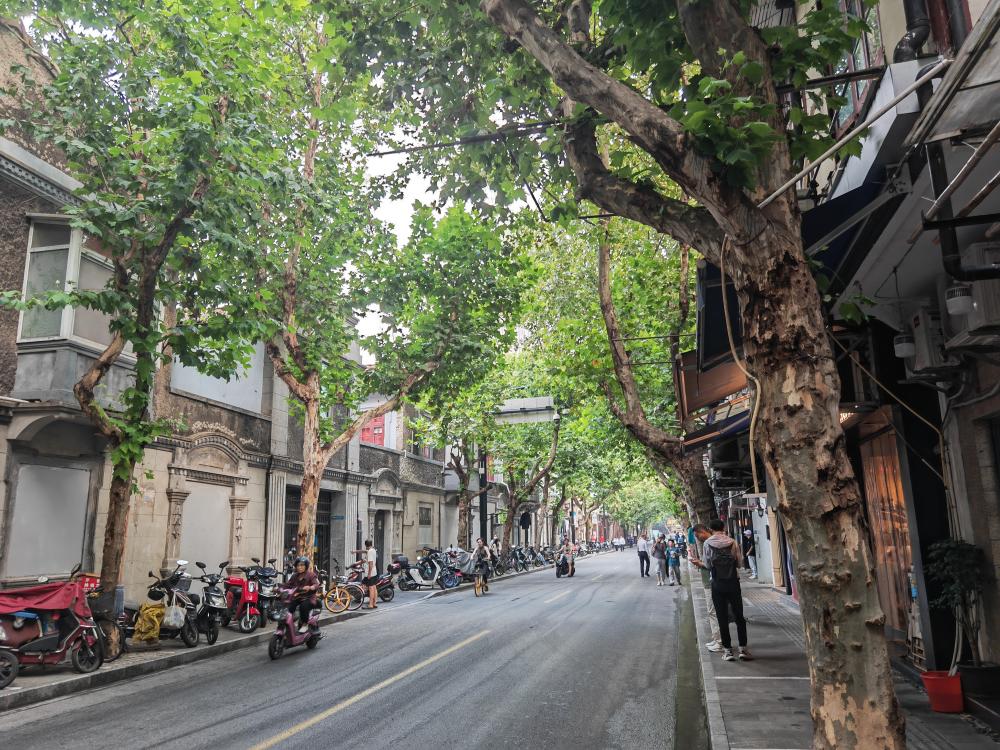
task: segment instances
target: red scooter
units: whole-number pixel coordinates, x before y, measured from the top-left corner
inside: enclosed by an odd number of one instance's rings
[[[225,579],[226,600],[228,611],[221,619],[221,624],[224,628],[232,621],[236,620],[239,631],[243,633],[250,633],[264,624],[262,615],[259,605],[259,588],[258,573],[259,567],[255,566],[248,568],[242,567],[238,568],[245,576],[232,575]]]
[[[62,664],[68,660],[76,671],[83,673],[93,672],[103,664],[103,653],[100,638],[80,578],[78,565],[73,570],[68,581],[43,584],[0,592],[0,688],[7,687],[16,677],[20,666],[41,664],[48,665]]]
[[[279,609],[272,611],[271,618],[278,623],[275,632],[269,642],[268,649],[269,657],[273,660],[280,658],[287,647],[295,647],[305,644],[308,649],[315,649],[322,637],[318,624],[318,619],[321,611],[318,606],[311,610],[307,630],[300,633],[295,615],[291,612],[291,605],[296,599],[297,589],[281,588],[280,593],[280,600],[283,606]]]

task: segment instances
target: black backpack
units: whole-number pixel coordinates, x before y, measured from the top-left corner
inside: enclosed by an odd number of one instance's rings
[[[711,565],[712,581],[733,581],[738,580],[738,571],[736,558],[732,555],[732,546],[728,545],[723,548],[713,547],[713,555]]]

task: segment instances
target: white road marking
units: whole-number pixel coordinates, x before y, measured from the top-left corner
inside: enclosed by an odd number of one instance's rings
[[[333,706],[265,741],[253,746],[252,750],[267,750],[310,728],[343,710],[379,692],[385,688],[405,678],[439,660],[482,638],[490,633],[490,630],[485,630],[444,650],[400,672]]]
[[[553,602],[573,592],[571,590],[567,590],[563,592],[543,601],[544,604],[548,604]]]

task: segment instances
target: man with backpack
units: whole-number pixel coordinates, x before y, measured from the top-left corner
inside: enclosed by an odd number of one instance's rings
[[[742,552],[739,544],[725,533],[725,524],[720,520],[714,519],[708,524],[712,534],[704,543],[702,558],[695,563],[709,571],[711,578],[711,594],[719,626],[722,645],[724,650],[723,659],[727,661],[742,660],[749,660],[753,658],[747,646],[747,633],[746,620],[743,613],[743,603],[739,577],[739,570],[743,562]],[[737,655],[733,653],[729,624],[730,609],[736,622],[739,647]]]

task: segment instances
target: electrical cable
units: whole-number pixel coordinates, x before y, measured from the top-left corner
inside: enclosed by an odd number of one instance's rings
[[[726,331],[730,349],[735,363],[748,380],[754,384],[754,404],[750,422],[748,439],[752,474],[755,494],[760,494],[759,480],[756,466],[755,437],[756,424],[759,411],[760,394],[761,390],[759,381],[748,371],[737,355],[732,329],[727,298],[726,285],[725,255],[732,239],[727,234],[720,250],[720,258],[721,292]]]
[[[950,475],[950,462],[942,430],[918,412],[882,382],[856,358],[851,358],[856,366],[901,406],[932,430],[938,436],[939,449],[942,466],[941,478],[944,485],[945,495],[949,518],[950,531],[953,535],[960,527],[958,522],[957,511],[954,504],[950,483],[947,479]],[[850,351],[834,336],[830,334],[830,339],[850,357]]]

